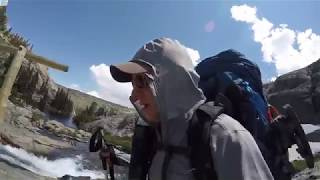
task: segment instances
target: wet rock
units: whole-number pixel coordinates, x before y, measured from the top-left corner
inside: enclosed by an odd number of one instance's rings
[[[50,121],[45,122],[43,127],[49,131],[60,137],[62,137],[72,139],[79,141],[85,141],[83,140],[91,137],[91,134],[85,131],[81,130],[74,129],[72,128],[66,127],[61,123],[54,120],[50,120]]]
[[[121,136],[132,136],[133,134],[134,125],[137,118],[137,115],[134,113],[128,113],[126,114],[117,115],[113,116],[101,117],[97,120],[89,123],[84,124],[81,128],[85,129],[86,131],[93,132],[98,128],[96,127],[101,127],[105,129],[108,133],[109,131],[112,135]]]
[[[90,180],[90,177],[85,176],[73,177],[75,176],[65,175],[62,177],[57,179],[60,180]]]

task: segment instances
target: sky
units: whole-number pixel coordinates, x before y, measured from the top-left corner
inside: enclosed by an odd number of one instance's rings
[[[320,6],[320,1],[198,1],[156,1],[146,0],[142,1],[134,0],[129,1],[85,0],[9,0],[7,11],[9,19],[9,26],[13,28],[13,32],[19,33],[34,45],[33,52],[69,66],[69,72],[66,73],[54,70],[49,71],[51,77],[57,82],[65,86],[85,92],[112,102],[127,106],[131,106],[128,98],[131,91],[130,83],[121,84],[114,81],[111,76],[109,70],[110,65],[128,61],[143,44],[158,37],[168,37],[177,40],[186,47],[195,64],[206,58],[228,49],[235,49],[260,66],[263,81],[268,82],[283,74],[306,66],[320,58],[320,24],[317,17]]]

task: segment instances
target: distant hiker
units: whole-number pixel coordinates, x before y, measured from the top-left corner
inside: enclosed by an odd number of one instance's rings
[[[106,170],[108,169],[108,165],[109,167],[109,173],[111,180],[114,180],[114,165],[116,164],[118,165],[119,164],[113,147],[112,145],[107,143],[104,138],[104,132],[103,128],[99,127],[97,127],[99,128],[95,131],[90,139],[89,150],[91,152],[96,152],[100,150],[99,154],[102,164],[103,169]]]
[[[271,124],[272,121],[273,123],[273,121],[276,117],[280,115],[279,110],[278,112],[277,108],[270,104],[268,104],[268,118]]]
[[[104,170],[108,170],[107,169],[109,165],[109,172],[111,180],[114,180],[114,161],[116,158],[115,152],[112,146],[106,144],[100,149],[100,153],[99,153],[101,161],[102,161],[102,165]]]
[[[149,169],[148,176],[149,180],[204,180],[208,179],[229,180],[268,180],[273,178],[269,169],[252,135],[237,121],[222,112],[223,109],[215,106],[214,102],[207,102],[203,93],[198,87],[199,76],[195,71],[191,60],[185,48],[178,41],[165,38],[158,38],[144,45],[128,63],[117,65],[111,65],[110,70],[112,77],[119,82],[131,82],[133,87],[132,93],[130,99],[141,117],[156,130],[157,148]],[[129,177],[129,179],[134,179],[137,177]]]
[[[134,132],[134,134],[132,138],[132,145],[130,162],[129,171],[129,179],[132,180],[146,180],[149,168],[150,168],[152,160],[153,157],[157,148],[157,144],[156,133],[153,127],[149,125],[140,118],[139,118],[135,125]]]

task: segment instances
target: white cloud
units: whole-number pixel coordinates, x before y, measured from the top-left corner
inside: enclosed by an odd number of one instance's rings
[[[90,92],[106,100],[126,106],[128,106],[132,107],[132,106],[129,100],[129,97],[131,93],[132,88],[130,83],[120,83],[114,80],[111,75],[109,69],[110,67],[105,64],[102,64],[98,65],[91,65],[90,70],[93,75],[96,82],[98,86],[98,90],[96,91],[92,91]]]
[[[257,21],[256,12],[257,12],[256,7],[251,7],[245,4],[244,5],[238,6],[232,6],[231,11],[232,17],[237,21],[243,21],[249,23],[255,23],[253,22]]]
[[[308,29],[302,32],[288,28],[288,25],[282,24],[275,26],[269,21],[265,17],[260,18],[256,15],[257,11],[256,7],[251,7],[247,5],[242,5],[240,6],[233,6],[230,11],[233,19],[237,21],[245,22],[249,24],[254,34],[254,41],[261,44],[261,50],[265,61],[270,63],[274,63],[276,67],[278,75],[280,75],[306,66],[319,59],[320,57],[320,36],[312,32],[312,29]]]
[[[101,97],[98,92],[94,90],[90,91],[86,91],[81,88],[80,85],[76,84],[72,83],[74,84],[69,85],[68,88],[80,91],[81,92],[88,94],[92,96],[94,96],[98,98],[102,98]]]
[[[8,4],[8,0],[0,0],[0,6],[7,6]]]
[[[68,88],[77,90],[81,91],[80,86],[78,84],[74,84],[74,83],[70,85],[69,84]]]
[[[274,76],[270,78],[270,81],[273,82],[278,78]]]
[[[215,27],[215,25],[214,21],[210,20],[212,21],[207,22],[204,27],[205,32],[209,32],[208,33],[213,31]]]
[[[98,98],[101,98],[98,92],[96,91],[90,91],[86,93],[93,96],[94,96]]]

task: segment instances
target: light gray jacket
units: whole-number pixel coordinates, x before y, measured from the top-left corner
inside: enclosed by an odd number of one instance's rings
[[[159,142],[164,146],[169,145],[187,147],[187,134],[188,124],[195,110],[206,101],[202,91],[198,87],[199,75],[194,71],[194,67],[185,47],[177,41],[166,38],[160,38],[152,41],[143,46],[136,54],[133,59],[149,66],[153,69],[154,79],[152,87],[157,104],[160,111],[161,127],[161,133],[159,130]],[[271,180],[273,178],[253,138],[247,130],[235,120],[226,115],[222,114],[216,120],[211,128],[211,150],[214,164],[219,180]],[[167,180],[193,180],[190,161],[186,156],[178,154],[174,154],[170,160],[166,174]],[[150,180],[159,180],[163,179],[161,173],[166,152],[159,150],[154,157],[149,173]]]

